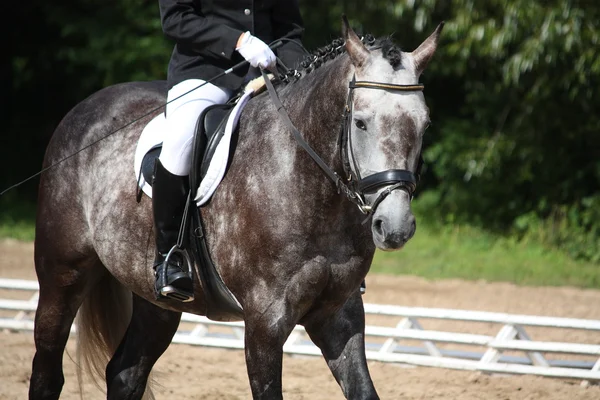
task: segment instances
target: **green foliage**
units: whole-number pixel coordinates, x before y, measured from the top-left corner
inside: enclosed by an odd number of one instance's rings
[[[52,2],[33,0],[26,2],[11,2],[9,30],[2,52],[8,61],[3,71],[4,64],[0,63],[0,71],[4,72],[0,86],[0,110],[3,114],[3,144],[12,151],[5,157],[0,158],[0,190],[38,171],[41,166],[45,147],[54,129],[62,118],[73,106],[92,93],[106,86],[125,81],[165,79],[172,46],[163,36],[160,26],[158,2],[145,0],[81,0],[77,2],[58,0]],[[15,190],[23,198],[35,200],[35,181]]]
[[[545,244],[551,247],[562,250],[573,258],[589,260],[600,263],[600,214],[600,194],[582,199],[581,204],[574,206],[555,206],[547,219],[542,219],[533,211],[517,218],[514,223],[515,231],[521,235],[523,241],[532,241]]]
[[[56,55],[58,60],[65,61],[71,71],[75,72],[79,70],[88,71],[90,76],[81,83],[91,86],[86,90],[92,90],[92,86],[107,86],[118,82],[159,79],[166,77],[166,66],[173,46],[162,36],[158,3],[145,0],[135,0],[123,1],[81,0],[75,8],[71,2],[62,6],[52,3],[45,6],[48,24],[59,28],[62,44]]]
[[[600,190],[600,102],[597,89],[600,84],[600,62],[594,52],[600,40],[600,29],[595,22],[600,16],[600,7],[587,2],[504,0],[481,1],[469,0],[454,0],[450,2],[398,2],[397,13],[413,18],[415,30],[432,30],[435,16],[443,15],[447,22],[443,35],[443,42],[425,78],[434,78],[426,90],[435,123],[424,158],[430,165],[427,175],[428,189],[436,192],[434,208],[437,218],[472,223],[505,232],[516,230],[524,237],[537,238],[566,250],[574,257],[597,261],[600,251],[598,235],[600,227],[596,199]],[[539,221],[534,224],[523,221]]]
[[[28,202],[19,201],[13,193],[0,198],[0,238],[11,238],[26,241],[33,241],[35,233],[35,204]]]
[[[533,240],[520,240],[515,236],[507,237],[491,233],[484,229],[465,224],[447,224],[432,219],[424,218],[429,212],[428,204],[422,198],[414,202],[418,224],[416,234],[400,252],[377,252],[370,273],[382,273],[398,275],[414,275],[432,279],[460,279],[510,282],[522,285],[547,286],[561,286],[566,285],[590,288],[600,288],[600,270],[597,263],[586,261],[575,261],[563,251],[546,247]]]

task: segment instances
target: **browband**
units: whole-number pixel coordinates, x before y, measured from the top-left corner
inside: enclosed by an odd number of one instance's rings
[[[353,89],[358,88],[384,89],[390,90],[401,91],[420,91],[424,90],[424,85],[422,84],[404,85],[400,85],[385,83],[365,81],[351,81],[349,84],[349,88]]]

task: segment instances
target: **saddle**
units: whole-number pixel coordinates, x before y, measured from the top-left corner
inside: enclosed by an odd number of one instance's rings
[[[228,103],[226,104],[217,104],[208,107],[201,113],[196,124],[196,128],[194,137],[193,158],[192,170],[199,174],[200,181],[205,176],[211,160],[216,148],[224,134],[226,122],[235,104]],[[146,183],[152,185],[155,160],[159,157],[162,149],[162,143],[158,143],[145,153],[142,160],[141,173]]]
[[[209,253],[201,213],[195,205],[194,195],[189,195],[187,210],[183,223],[184,227],[183,247],[188,250],[194,261],[197,265],[206,303],[206,316],[212,320],[221,321],[235,321],[243,319],[243,309],[235,297],[229,290],[218,273]],[[212,160],[225,133],[226,126],[235,104],[229,103],[213,105],[205,109],[198,119],[194,140],[190,178],[190,189],[196,190],[209,171]],[[151,185],[155,161],[160,155],[162,148],[162,143],[153,146],[143,157],[141,164],[139,182],[142,175],[146,184]],[[232,138],[226,170],[231,162],[237,141],[238,128],[232,130]],[[139,202],[143,191],[139,189],[137,197]]]

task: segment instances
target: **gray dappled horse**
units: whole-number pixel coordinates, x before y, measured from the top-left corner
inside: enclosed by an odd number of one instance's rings
[[[428,112],[418,79],[437,47],[441,26],[412,53],[402,52],[385,39],[369,50],[344,21],[343,37],[346,50],[299,80],[279,88],[279,95],[292,120],[308,144],[339,177],[346,168],[353,178],[365,181],[351,194],[346,181],[333,184],[295,140],[266,92],[250,101],[241,117],[237,147],[229,171],[210,203],[202,209],[211,255],[223,279],[243,307],[247,371],[254,399],[278,399],[282,397],[282,346],[297,323],[302,325],[318,347],[347,399],[378,399],[366,364],[364,334],[364,312],[359,286],[369,269],[376,246],[383,250],[399,250],[415,233],[415,220],[410,205],[424,132],[428,124]],[[195,301],[188,303],[155,300],[153,263],[154,253],[153,226],[150,198],[136,203],[136,182],[132,169],[137,138],[150,117],[136,123],[70,159],[57,170],[41,177],[35,245],[35,264],[41,291],[35,321],[35,355],[30,386],[31,399],[57,399],[63,386],[62,357],[71,326],[78,311],[79,348],[89,368],[105,375],[108,399],[138,399],[143,396],[152,367],[170,343],[178,327],[182,312],[205,314],[202,288],[195,273]],[[165,102],[165,82],[125,83],[103,89],[77,105],[60,123],[47,149],[45,164],[50,165]],[[348,135],[339,146],[340,119],[346,108]],[[365,217],[355,205],[372,214],[370,224],[363,224]],[[356,198],[352,202],[337,193],[339,189]]]

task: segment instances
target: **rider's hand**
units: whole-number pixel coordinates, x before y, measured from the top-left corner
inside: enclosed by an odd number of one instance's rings
[[[250,34],[250,32],[243,33],[238,40],[236,50],[254,67],[259,67],[263,69],[274,69],[276,66],[276,57],[272,50],[260,39]]]

